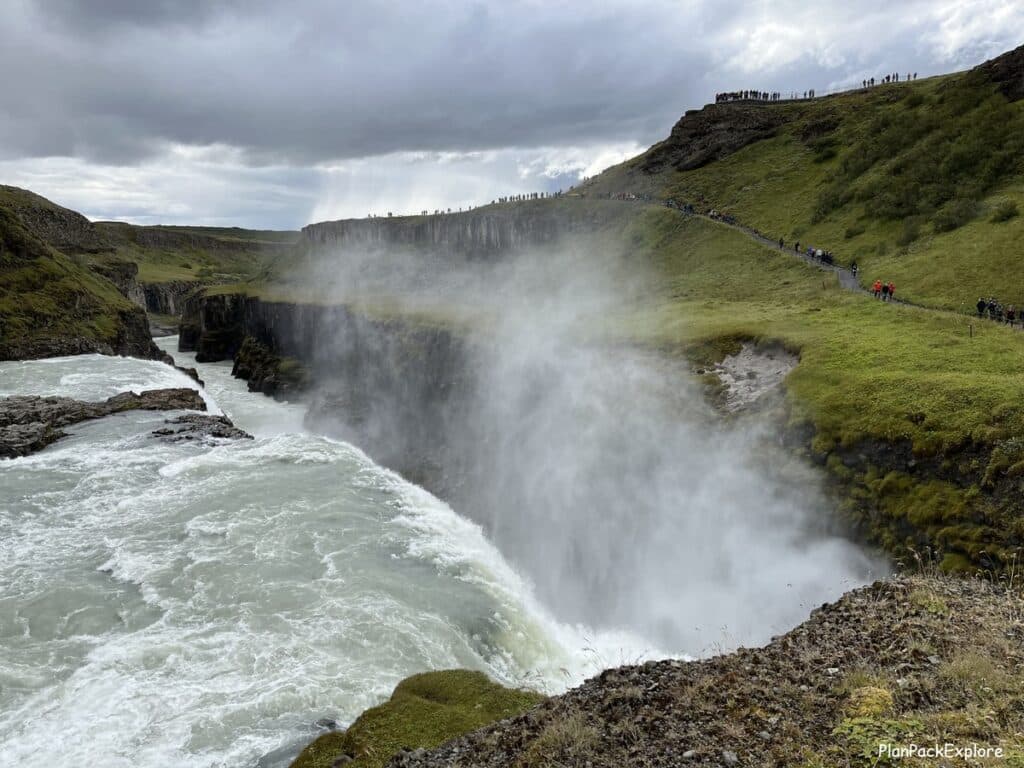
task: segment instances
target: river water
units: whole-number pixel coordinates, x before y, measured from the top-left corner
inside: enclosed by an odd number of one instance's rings
[[[199,366],[209,408],[226,413],[256,439],[214,445],[189,442],[170,444],[148,436],[168,415],[137,411],[74,426],[71,435],[37,455],[0,464],[0,764],[25,768],[65,766],[283,766],[313,735],[317,718],[333,718],[343,725],[388,695],[400,678],[429,669],[472,667],[502,681],[556,692],[605,666],[661,653],[628,633],[598,633],[557,623],[534,599],[530,588],[475,526],[429,494],[369,460],[354,446],[310,434],[303,427],[304,408],[249,393],[225,363]],[[160,363],[124,358],[80,357],[0,364],[0,395],[46,393],[98,400],[124,390],[196,385],[186,376]],[[194,365],[191,355],[175,353],[180,364]],[[173,339],[159,343],[173,352]]]
[[[197,366],[207,385],[201,390],[211,412],[225,412],[255,440],[167,443],[151,436],[169,414],[135,411],[71,427],[71,435],[36,455],[0,464],[0,764],[27,768],[112,767],[281,768],[318,732],[316,721],[330,718],[343,726],[388,695],[398,681],[415,672],[456,667],[478,668],[499,681],[558,693],[604,667],[707,648],[660,648],[629,630],[596,630],[561,622],[535,597],[536,591],[474,524],[431,495],[376,464],[354,446],[317,435],[304,428],[305,408],[249,393],[223,363]],[[0,364],[0,394],[57,394],[95,401],[125,390],[198,385],[162,363],[124,358],[80,357]],[[783,559],[769,572],[750,575],[775,602],[761,635],[793,625],[815,605],[853,586],[846,573],[865,573],[839,564],[852,548],[836,542],[807,556],[814,565],[796,579],[801,564]],[[697,624],[683,607],[717,601],[722,588],[701,575],[647,587],[699,599],[660,600]],[[158,342],[184,365],[195,365],[193,355],[174,352],[174,338]],[[753,610],[750,597],[736,600],[736,610]]]

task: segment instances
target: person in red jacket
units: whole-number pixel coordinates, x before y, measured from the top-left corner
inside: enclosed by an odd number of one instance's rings
[[[895,291],[895,285],[891,280],[888,284],[888,297],[890,301],[893,299]]]
[[[872,289],[874,295],[876,299],[880,297],[882,288],[882,284],[880,280],[876,280],[873,284]]]

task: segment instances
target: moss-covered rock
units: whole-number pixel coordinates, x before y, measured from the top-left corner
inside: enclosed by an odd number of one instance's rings
[[[0,360],[36,358],[93,352],[161,358],[163,354],[152,344],[144,311],[120,293],[113,283],[88,269],[79,259],[60,253],[30,231],[15,212],[6,208],[0,194]]]
[[[480,672],[464,670],[449,670],[417,674],[400,682],[388,701],[366,711],[345,731],[324,734],[305,748],[292,764],[290,768],[331,768],[337,761],[352,758],[347,764],[353,768],[374,768],[384,765],[390,757],[404,749],[431,748],[455,737],[497,721],[517,715],[546,698],[538,693],[507,688],[493,682]]]

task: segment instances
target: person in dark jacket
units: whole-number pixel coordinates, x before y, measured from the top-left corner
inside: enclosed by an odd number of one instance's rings
[[[987,303],[985,299],[980,297],[976,305],[977,311],[979,317],[983,317],[985,313],[987,307]]]

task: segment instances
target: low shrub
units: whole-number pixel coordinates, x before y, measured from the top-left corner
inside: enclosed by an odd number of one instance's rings
[[[991,223],[1001,223],[1009,220],[1019,215],[1019,211],[1017,203],[1011,200],[1007,200],[1000,203],[994,210],[990,218]]]
[[[958,198],[938,211],[933,218],[933,225],[936,232],[946,232],[954,230],[966,224],[975,217],[977,210],[977,203],[972,199]]]

